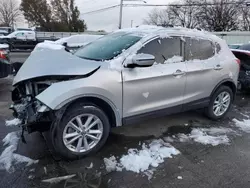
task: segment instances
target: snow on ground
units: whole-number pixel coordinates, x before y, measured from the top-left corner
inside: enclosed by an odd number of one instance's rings
[[[159,164],[164,162],[165,157],[166,158],[171,158],[175,155],[181,154],[180,153],[180,152],[172,146],[169,144],[160,139],[159,140],[155,140],[151,142],[151,143],[147,145],[144,143],[141,150],[135,149],[129,149],[127,154],[122,156],[120,159],[117,159],[113,156],[109,158],[104,158],[104,162],[106,167],[107,172],[124,170],[131,171],[137,173],[144,172],[144,174],[150,177],[153,173],[153,171],[148,169],[155,167],[153,168],[158,167]]]
[[[20,125],[22,123],[20,119],[16,118],[11,120],[6,120],[5,124],[7,127],[16,126]]]
[[[42,180],[42,182],[47,183],[56,184],[60,182],[65,180],[70,179],[76,176],[76,174],[72,174],[74,175],[69,175],[65,176],[52,178],[50,179]]]
[[[241,130],[247,133],[250,133],[250,119],[246,120],[238,121],[240,120],[234,119],[233,120],[234,124],[235,122],[236,127],[237,127]]]
[[[201,129],[193,129],[190,135],[188,136],[196,142],[206,145],[210,145],[215,146],[222,144],[229,144],[230,141],[227,135],[216,135],[218,136],[209,135],[209,133],[204,131]]]
[[[13,172],[14,170],[14,165],[20,163],[27,163],[27,167],[28,166],[32,164],[38,163],[38,161],[37,160],[33,160],[27,157],[17,154],[13,153],[17,150],[18,143],[20,138],[20,133],[18,132],[12,132],[8,134],[7,135],[3,140],[4,144],[2,145],[7,146],[0,156],[0,170],[5,170],[9,172]]]
[[[179,134],[178,137],[180,142],[186,142],[192,140],[199,143],[206,145],[210,145],[215,146],[222,144],[229,144],[230,141],[227,135],[225,134],[234,133],[236,132],[232,130],[233,129],[220,127],[218,128],[198,128],[192,129],[191,133],[186,135],[187,134]]]

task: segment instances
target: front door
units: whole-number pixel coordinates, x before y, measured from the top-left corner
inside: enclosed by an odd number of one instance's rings
[[[168,113],[165,109],[169,109],[172,112],[176,112],[181,110],[185,88],[186,80],[185,74],[186,70],[185,64],[183,61],[183,54],[181,50],[182,41],[177,37],[163,39],[157,38],[144,45],[137,53],[138,54],[142,53],[154,55],[156,59],[156,63],[151,67],[143,68],[144,67],[128,68],[124,68],[122,72],[123,82],[123,117],[127,120],[133,121],[124,123],[132,123],[137,118],[151,115],[155,116],[159,113]],[[127,58],[127,61],[131,58]]]

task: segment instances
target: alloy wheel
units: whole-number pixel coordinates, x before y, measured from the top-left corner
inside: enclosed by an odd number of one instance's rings
[[[229,93],[225,91],[223,92],[221,92],[216,98],[213,105],[213,111],[214,115],[218,117],[218,116],[222,116],[228,109],[230,105],[231,101],[231,97]]]
[[[71,119],[65,127],[63,133],[63,142],[66,147],[71,151],[77,153],[87,152],[93,148],[98,144],[102,137],[103,133],[103,126],[102,122],[96,115],[90,114],[81,114]]]

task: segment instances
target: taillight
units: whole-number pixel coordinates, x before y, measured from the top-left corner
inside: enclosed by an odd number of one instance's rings
[[[240,59],[236,58],[236,62],[240,67],[241,63]]]
[[[7,59],[7,58],[4,52],[0,50],[0,58],[3,59]]]

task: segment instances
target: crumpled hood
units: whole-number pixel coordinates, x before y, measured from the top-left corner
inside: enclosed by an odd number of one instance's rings
[[[22,66],[18,72],[14,79],[13,84],[14,85],[22,81],[34,78],[42,77],[47,76],[61,76],[65,75],[72,76],[80,76],[85,75],[95,70],[101,66],[101,62],[82,59],[74,55],[63,50],[43,50],[41,51],[33,51],[29,57]]]

